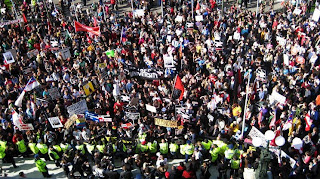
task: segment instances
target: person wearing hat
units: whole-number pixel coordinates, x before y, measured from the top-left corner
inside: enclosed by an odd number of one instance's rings
[[[190,140],[188,140],[187,143],[184,148],[185,156],[185,162],[188,162],[189,156],[193,156],[192,155],[194,151],[194,147]]]
[[[48,152],[48,153],[50,160],[54,161],[57,167],[61,167],[60,166],[61,157],[58,155],[58,151],[56,149],[55,150],[53,146],[50,146]]]
[[[142,153],[147,152],[148,148],[147,144],[146,146],[147,142],[146,141],[142,141],[140,147],[141,152],[144,152]]]
[[[34,155],[36,167],[38,168],[39,172],[41,172],[44,177],[46,178],[50,178],[51,176],[50,174],[49,176],[48,170],[46,164],[47,166],[46,162],[39,158],[41,157],[37,154],[35,155]]]
[[[170,142],[169,148],[172,159],[175,159],[176,158],[177,152],[179,148],[178,144],[176,143],[174,139],[171,139],[171,144]]]
[[[37,148],[38,148],[40,152],[39,153],[39,157],[45,158],[46,161],[49,161],[48,152],[48,146],[46,144],[45,145],[41,139],[38,141]]]

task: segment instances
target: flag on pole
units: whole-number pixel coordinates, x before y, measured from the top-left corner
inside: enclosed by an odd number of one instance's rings
[[[75,31],[77,32],[81,31],[90,32],[95,35],[99,36],[101,35],[100,31],[100,27],[90,27],[82,24],[76,21],[74,21],[74,23]]]
[[[22,124],[23,124],[22,118],[23,117],[14,110],[12,112],[12,121],[14,125],[18,127]]]
[[[92,44],[92,40],[91,39],[88,35],[89,34],[86,34],[87,42],[90,44]]]
[[[195,11],[196,9],[196,11],[199,10],[200,10],[200,5],[198,1],[197,3]]]
[[[97,24],[97,19],[94,17],[93,16],[94,27],[97,27],[98,22]]]
[[[310,118],[310,112],[308,112],[305,117],[305,120],[306,124],[305,131],[310,131],[313,120]]]
[[[128,40],[126,35],[125,30],[126,29],[122,28],[121,37],[121,42],[123,43],[127,41]]]
[[[33,77],[31,77],[31,78],[26,85],[24,89],[15,102],[15,103],[16,106],[20,107],[22,106],[22,102],[25,94],[25,92],[30,91],[37,87],[38,86],[40,86],[40,83]]]
[[[176,82],[174,86],[174,88],[181,91],[180,95],[179,96],[179,100],[182,100],[183,98],[184,91],[184,87],[180,77],[179,76],[178,74],[176,77]]]
[[[276,126],[276,111],[275,109],[274,114],[269,125],[270,130],[271,128]]]
[[[258,115],[258,123],[260,128],[261,128],[261,124],[263,116],[263,114],[262,110],[261,110]]]
[[[292,111],[288,119],[284,125],[283,124],[282,130],[287,130],[292,126],[293,118],[293,113]]]
[[[22,13],[24,23],[28,23],[27,19],[24,13]]]

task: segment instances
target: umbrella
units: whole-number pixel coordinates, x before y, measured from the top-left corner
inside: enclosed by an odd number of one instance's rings
[[[292,147],[293,147],[298,150],[302,148],[303,144],[303,141],[299,138],[297,137],[293,139],[292,143]]]

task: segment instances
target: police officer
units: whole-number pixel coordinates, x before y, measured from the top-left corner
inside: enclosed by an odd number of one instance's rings
[[[172,159],[175,159],[177,154],[177,152],[179,148],[178,144],[176,143],[174,139],[172,139],[170,144],[169,147],[170,153],[172,157]]]
[[[164,140],[166,139],[162,139],[160,144],[159,145],[160,152],[161,154],[166,156],[168,153],[168,149],[169,151],[168,143]]]
[[[57,167],[60,167],[60,162],[61,158],[58,154],[58,151],[55,150],[53,146],[50,146],[49,151],[48,149],[48,154],[51,161],[52,159],[55,163]]]
[[[52,176],[50,175],[49,175],[47,167],[45,161],[41,160],[39,155],[37,154],[33,157],[35,157],[35,162],[37,167],[39,171],[40,172],[42,173],[44,177],[48,178]]]
[[[194,147],[190,140],[188,140],[186,146],[184,147],[185,155],[185,162],[188,162],[189,156],[193,156],[192,155],[194,151]]]
[[[235,175],[237,178],[238,176],[238,171],[240,167],[240,160],[235,156],[231,159],[230,164],[230,169],[231,167],[230,175],[236,174]]]
[[[28,146],[32,153],[34,154],[38,154],[39,152],[39,150],[36,143],[35,144],[35,140],[33,140],[29,142]]]
[[[216,163],[217,160],[219,156],[220,149],[216,144],[212,144],[212,146],[209,153],[211,154],[211,161],[212,163]]]
[[[151,154],[155,154],[157,151],[157,141],[154,140],[153,142],[149,141],[147,144],[149,151]]]
[[[49,161],[48,152],[48,146],[45,144],[44,144],[42,140],[39,140],[37,145],[37,149],[38,148],[40,152],[39,153],[39,157],[41,157],[45,158],[46,161]]]
[[[18,142],[16,144],[18,148],[18,150],[22,155],[22,156],[26,157],[27,155],[26,150],[27,152],[27,147],[24,140],[19,138],[18,137]]]

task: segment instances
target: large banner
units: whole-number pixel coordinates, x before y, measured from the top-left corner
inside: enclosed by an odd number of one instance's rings
[[[155,125],[166,127],[177,128],[178,126],[178,122],[176,121],[167,120],[156,118],[155,119]]]
[[[101,35],[100,31],[100,27],[90,27],[82,24],[76,21],[74,21],[75,31],[77,32],[82,31],[89,32],[95,35],[99,36]]]
[[[258,130],[258,129],[253,126],[251,130],[248,135],[252,138],[256,137],[261,139],[262,143],[262,146],[266,148],[267,146],[267,140],[265,138],[264,134]]]
[[[138,77],[143,79],[152,80],[157,80],[163,78],[164,78],[164,71],[160,69],[150,68],[144,69],[146,68],[140,68],[140,69],[133,66],[125,65],[124,67],[127,74],[128,75],[131,77]]]
[[[140,117],[140,113],[126,112],[125,115],[126,118],[133,120],[138,120]]]
[[[88,112],[88,108],[85,100],[82,100],[78,102],[67,107],[67,110],[70,116],[72,116],[74,114],[84,114],[87,110]]]

